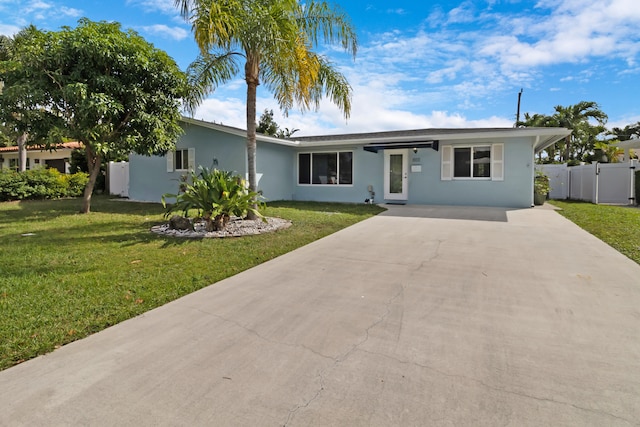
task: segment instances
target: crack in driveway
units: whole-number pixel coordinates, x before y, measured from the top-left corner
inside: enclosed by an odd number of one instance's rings
[[[290,410],[287,418],[282,427],[286,427],[295,415],[298,412],[302,409],[309,407],[314,401],[318,399],[324,390],[325,378],[327,372],[346,360],[357,350],[369,340],[370,336],[370,331],[384,321],[391,312],[391,305],[404,294],[404,286],[400,284],[400,290],[388,300],[385,305],[385,312],[380,316],[371,324],[365,329],[365,333],[363,338],[345,353],[333,359],[334,363],[330,366],[323,369],[318,373],[318,378],[320,385],[313,397],[306,402],[297,406],[291,410]]]
[[[421,364],[417,362],[402,359],[386,354],[359,349],[358,351],[369,354],[386,358],[402,364],[410,365],[437,373],[448,378],[455,378],[473,382],[487,389],[495,391],[500,393],[504,393],[538,401],[543,402],[572,407],[579,410],[595,414],[602,415],[626,422],[630,425],[635,425],[637,424],[627,419],[605,411],[584,407],[572,403],[534,395],[493,386],[486,383],[479,379],[462,375],[449,373],[438,369],[428,365]]]

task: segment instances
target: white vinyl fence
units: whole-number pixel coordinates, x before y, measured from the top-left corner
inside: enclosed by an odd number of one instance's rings
[[[116,195],[122,197],[128,197],[129,193],[129,162],[109,162],[107,169],[107,181],[108,191],[110,195]]]
[[[549,176],[551,189],[550,198],[555,199],[567,199],[582,200],[596,203],[628,205],[640,202],[635,200],[634,172],[638,169],[638,160],[632,160],[624,163],[596,163],[569,167],[565,164],[561,165],[537,165],[536,169],[541,170]]]

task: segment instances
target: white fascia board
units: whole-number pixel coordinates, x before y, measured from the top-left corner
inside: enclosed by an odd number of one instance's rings
[[[183,116],[181,120],[183,122],[192,125],[199,126],[246,138],[247,136],[246,130],[241,129],[195,119],[190,118]],[[256,139],[257,141],[270,143],[287,146],[298,146],[299,142],[295,141],[257,134],[256,135]]]
[[[325,141],[298,141],[300,148],[352,145],[362,145],[380,143],[393,143],[412,142],[422,140],[427,141],[436,140],[440,142],[454,140],[484,140],[491,139],[495,140],[516,137],[534,137],[541,136],[540,141],[554,140],[543,147],[545,148],[568,135],[572,132],[564,128],[537,128],[533,129],[521,128],[518,130],[486,131],[472,132],[450,133],[442,134],[425,132],[425,134],[421,135],[376,137],[368,137],[353,139],[349,139]]]

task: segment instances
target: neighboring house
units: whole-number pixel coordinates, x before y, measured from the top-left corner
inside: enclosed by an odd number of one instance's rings
[[[534,156],[538,152],[567,136],[571,132],[563,128],[477,128],[473,129],[428,129],[279,139],[262,135],[257,136],[257,166],[258,188],[267,200],[295,200],[363,203],[374,191],[376,203],[386,202],[414,204],[465,205],[515,207],[530,207],[533,201]],[[159,202],[163,193],[176,193],[182,176],[202,166],[234,171],[245,177],[247,172],[246,134],[244,130],[184,117],[182,122],[185,132],[177,143],[177,150],[161,157],[130,156],[130,199]]]
[[[81,142],[68,142],[56,145],[54,149],[50,150],[37,146],[31,146],[27,147],[27,156],[26,169],[51,168],[56,169],[62,173],[69,173],[69,162],[72,150],[82,148]],[[0,147],[0,169],[8,169],[19,170],[18,157],[18,146],[10,146],[8,147]]]

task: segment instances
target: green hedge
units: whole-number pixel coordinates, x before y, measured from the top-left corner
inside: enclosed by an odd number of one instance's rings
[[[11,170],[0,170],[0,201],[35,199],[49,199],[67,197],[76,197],[81,196],[88,180],[88,173],[80,172],[71,175],[63,174],[55,169],[37,169],[23,172],[18,172]]]

